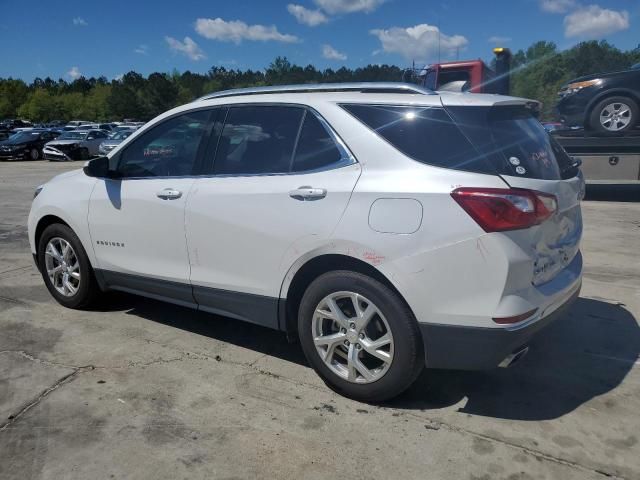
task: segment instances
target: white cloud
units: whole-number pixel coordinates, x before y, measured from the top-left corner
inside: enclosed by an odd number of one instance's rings
[[[495,44],[504,44],[508,43],[512,41],[512,37],[500,36],[493,36],[488,39],[489,44],[490,43]]]
[[[88,26],[88,22],[84,19],[81,17],[74,17],[72,21],[74,26]]]
[[[323,58],[332,60],[336,60],[343,61],[347,59],[347,55],[343,53],[338,51],[330,45],[326,44],[322,46],[322,54]]]
[[[294,16],[299,23],[304,24],[311,27],[314,27],[324,23],[327,23],[329,19],[324,13],[319,10],[314,10],[308,9],[300,5],[292,4],[288,4],[287,9],[290,14]]]
[[[200,18],[196,20],[195,27],[196,32],[206,38],[226,42],[233,42],[239,45],[243,40],[256,41],[276,41],[286,43],[294,43],[300,41],[295,35],[284,34],[280,33],[274,25],[269,26],[259,25],[247,25],[245,22],[237,20],[233,21],[226,21],[220,18],[212,19]]]
[[[369,13],[375,10],[387,0],[314,0],[314,3],[324,11],[332,15],[359,12],[364,12]]]
[[[539,0],[540,8],[544,11],[550,13],[559,13],[557,14],[565,13],[574,8],[577,4],[577,0]]]
[[[134,49],[134,52],[140,54],[144,55],[148,55],[149,48],[148,45],[144,44],[142,44],[140,45]]]
[[[565,36],[569,38],[574,37],[578,37],[586,39],[597,39],[609,34],[628,29],[629,27],[629,13],[626,11],[620,11],[604,9],[597,5],[591,5],[581,8],[566,16],[564,20]]]
[[[194,61],[198,61],[206,58],[206,56],[196,42],[189,37],[185,37],[183,42],[180,41],[172,37],[166,36],[165,39],[169,47],[173,52],[181,53],[189,58]]]
[[[404,28],[398,27],[393,27],[389,29],[377,29],[369,31],[381,41],[383,52],[398,53],[410,61],[414,60],[423,61],[437,57],[439,48],[443,56],[455,54],[457,50],[465,48],[468,44],[468,40],[462,35],[447,35],[439,31],[438,27],[426,24],[420,24],[413,27]]]
[[[82,76],[82,74],[77,66],[73,66],[67,73],[67,77],[68,76],[73,80],[75,80]]]
[[[113,78],[115,79],[113,80],[120,81],[123,79],[124,75],[123,73],[122,73],[117,75]]]

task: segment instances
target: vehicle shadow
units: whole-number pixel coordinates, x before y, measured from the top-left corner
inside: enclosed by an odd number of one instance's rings
[[[586,190],[585,200],[596,201],[634,202],[640,202],[640,182],[634,183],[587,183]]]
[[[410,389],[385,405],[392,408],[416,410],[434,410],[455,405],[467,399],[460,412],[496,418],[524,420],[541,420],[558,418],[572,411],[593,398],[612,390],[621,383],[637,361],[640,354],[640,329],[636,319],[623,305],[592,299],[579,298],[567,315],[545,329],[531,342],[529,354],[511,368],[483,371],[425,370]],[[138,297],[118,293],[110,296],[109,305],[105,310],[125,310],[129,314],[249,349],[302,365],[307,364],[299,345],[288,342],[283,333],[224,317],[213,315]]]
[[[466,402],[459,412],[496,418],[524,420],[543,420],[561,417],[597,396],[612,390],[621,383],[637,361],[640,353],[640,329],[636,319],[623,305],[592,299],[579,298],[567,315],[545,329],[531,343],[529,353],[519,362],[510,368],[479,372],[426,370],[410,389],[392,403],[394,408],[415,409],[435,409],[453,405],[467,398]]]

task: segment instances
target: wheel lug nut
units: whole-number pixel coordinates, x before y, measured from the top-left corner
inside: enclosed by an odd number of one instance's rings
[[[364,333],[360,333],[359,336],[360,339],[364,339],[365,337]]]
[[[356,349],[360,350],[362,348],[361,345],[357,343],[356,346],[355,344]]]
[[[343,328],[340,330],[342,334],[344,334],[348,331],[344,328]]]
[[[348,347],[350,346],[350,342],[347,340],[345,340],[344,345]]]
[[[355,327],[355,323],[351,323],[350,326],[351,329],[355,329],[356,325]]]

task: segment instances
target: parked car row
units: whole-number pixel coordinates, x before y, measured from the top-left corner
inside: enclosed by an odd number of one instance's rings
[[[106,154],[137,129],[137,126],[125,125],[118,125],[110,131],[93,125],[80,125],[71,130],[65,130],[66,126],[62,128],[21,127],[14,129],[8,137],[0,141],[0,160],[38,160],[43,158],[52,161],[61,161],[84,160],[100,154]]]

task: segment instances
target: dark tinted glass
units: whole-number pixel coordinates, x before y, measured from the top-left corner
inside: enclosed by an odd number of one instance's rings
[[[480,155],[458,128],[444,109],[427,107],[356,105],[342,105],[346,110],[374,130],[401,152],[420,162],[441,167],[485,173],[495,173],[495,169],[487,162],[484,156]]]
[[[305,116],[304,123],[301,130],[292,167],[292,171],[296,172],[312,170],[323,168],[339,162],[342,158],[342,154],[335,142],[317,117],[309,111]]]
[[[125,177],[154,177],[191,175],[194,170],[198,149],[205,133],[211,112],[207,110],[200,110],[174,117],[161,123],[136,139],[125,149],[120,158],[118,168],[121,175]]]
[[[230,108],[220,137],[214,165],[214,174],[233,174],[240,175],[274,173],[289,173],[294,147],[304,110],[296,107],[270,106],[241,106]]]
[[[501,106],[499,107],[451,107],[450,111],[463,132],[494,166],[498,174],[529,178],[553,180],[574,176],[577,170],[570,168],[571,160],[560,146],[552,143],[551,138],[529,109],[519,106]]]

